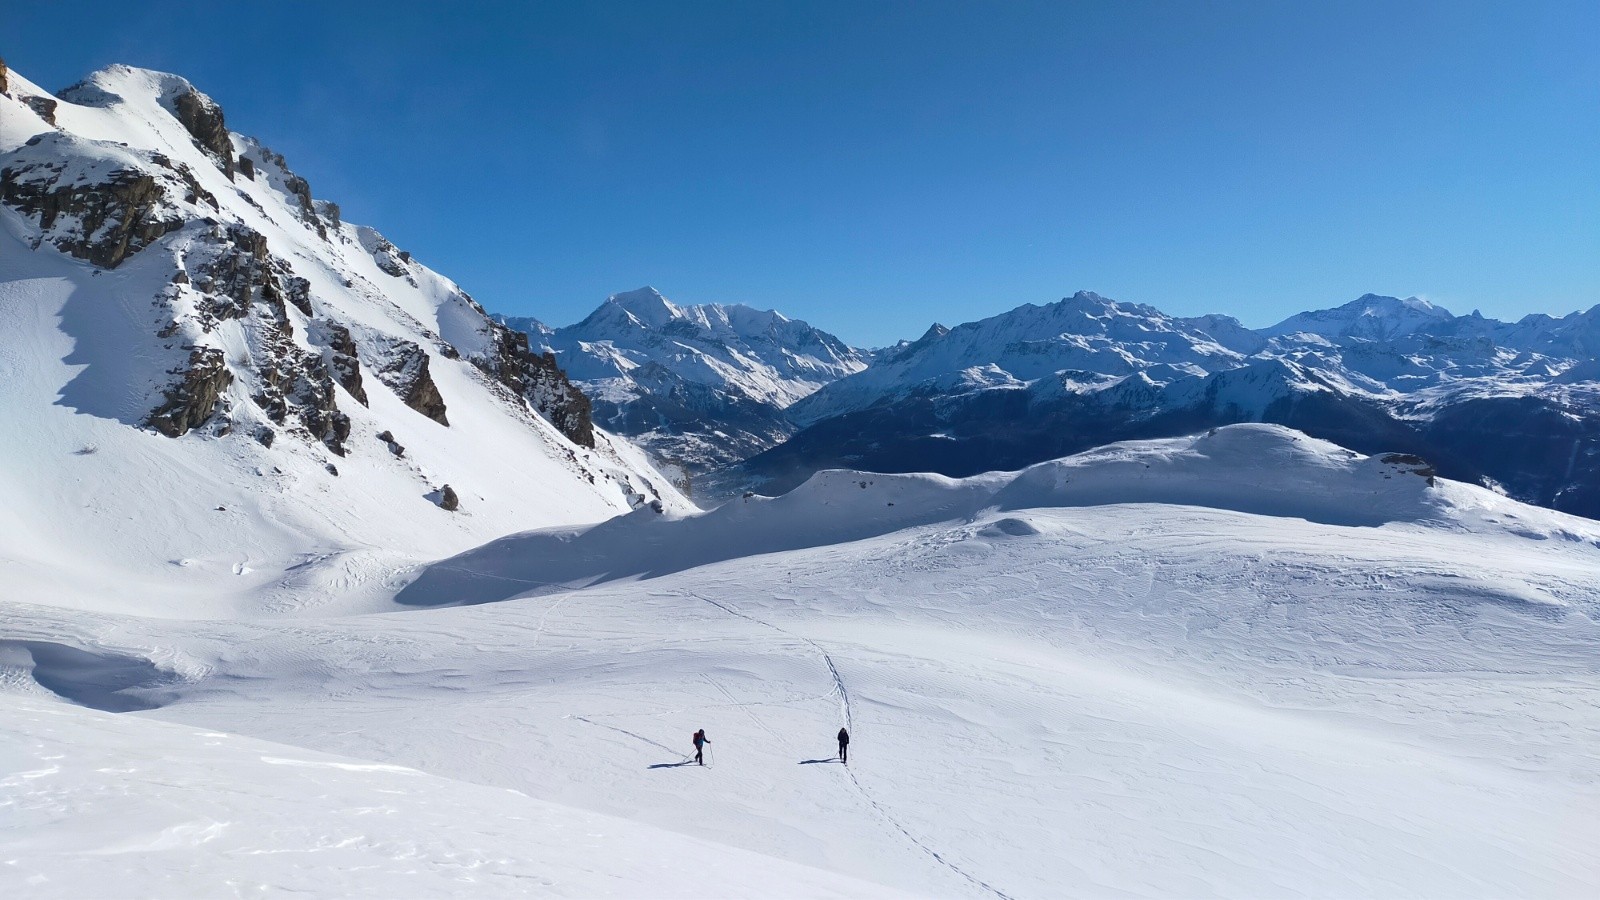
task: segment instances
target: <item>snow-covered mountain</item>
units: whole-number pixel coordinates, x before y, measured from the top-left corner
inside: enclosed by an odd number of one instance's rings
[[[53,96],[14,72],[7,71],[0,109],[0,458],[8,498],[0,528],[30,549],[24,566],[66,565],[57,553],[94,554],[107,566],[73,565],[92,582],[97,571],[114,582],[136,570],[162,579],[183,568],[259,581],[265,591],[284,570],[311,559],[444,552],[529,526],[593,521],[651,503],[685,502],[638,450],[592,426],[589,403],[548,355],[532,350],[525,335],[493,322],[465,292],[366,227],[343,222],[338,205],[316,198],[280,155],[227,128],[221,108],[181,77],[114,65]]]
[[[791,407],[790,417],[806,426],[782,445],[712,477],[711,484],[725,494],[753,487],[770,492],[794,486],[817,470],[839,466],[882,471],[935,471],[958,476],[994,469],[1010,469],[1117,440],[1170,436],[1235,422],[1265,421],[1286,424],[1367,452],[1400,448],[1427,456],[1453,477],[1496,485],[1524,500],[1600,518],[1600,307],[1560,318],[1533,314],[1514,324],[1452,313],[1427,301],[1368,295],[1335,309],[1307,312],[1256,332],[1225,316],[1173,318],[1153,308],[1081,293],[1046,306],[1026,305],[995,317],[929,333],[881,354],[869,369],[827,385]]]
[[[565,371],[593,400],[596,420],[612,431],[634,438],[662,459],[694,473],[733,463],[778,443],[794,431],[785,409],[825,385],[866,368],[870,355],[799,320],[742,305],[678,305],[649,287],[610,296],[598,309],[576,325],[552,329],[535,319],[499,319],[529,335],[535,344],[552,351]]]
[[[1267,336],[1302,334],[1316,335],[1337,341],[1353,339],[1370,340],[1387,340],[1406,335],[1454,319],[1448,311],[1425,300],[1416,297],[1405,299],[1368,294],[1333,309],[1302,312],[1262,331]]]

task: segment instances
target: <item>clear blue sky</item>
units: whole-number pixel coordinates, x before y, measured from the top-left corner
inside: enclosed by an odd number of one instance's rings
[[[679,302],[742,302],[781,309],[864,345],[917,336],[932,319],[951,324],[1086,289],[1184,314],[1227,312],[1254,326],[1370,292],[1422,295],[1457,310],[1514,319],[1529,311],[1564,312],[1600,303],[1600,2],[1154,3],[542,3],[8,2],[0,52],[22,74],[57,89],[112,61],[179,72],[224,104],[231,128],[261,137],[352,220],[373,225],[496,310],[570,324],[612,292],[651,283]]]

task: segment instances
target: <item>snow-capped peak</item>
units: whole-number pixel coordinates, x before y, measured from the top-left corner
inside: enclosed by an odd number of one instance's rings
[[[1369,293],[1336,308],[1304,312],[1291,317],[1263,331],[1268,337],[1307,333],[1333,339],[1387,340],[1407,335],[1427,326],[1448,321],[1455,318],[1448,310],[1419,297],[1400,298]]]
[[[601,315],[614,309],[624,311],[646,327],[658,328],[674,320],[683,318],[685,312],[650,285],[634,290],[610,295],[596,315]]]

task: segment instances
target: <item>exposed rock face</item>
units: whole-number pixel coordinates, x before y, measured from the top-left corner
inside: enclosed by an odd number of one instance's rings
[[[0,167],[0,201],[38,220],[39,229],[57,248],[103,268],[113,268],[149,244],[182,227],[186,218],[169,202],[180,197],[187,203],[216,207],[216,198],[198,184],[189,168],[155,152],[136,161],[149,164],[147,169],[112,164],[108,173],[90,182],[63,160],[49,158],[57,152],[64,157],[78,140],[55,133],[34,138],[26,149],[42,150]]]
[[[379,346],[380,359],[375,368],[379,380],[390,387],[411,408],[442,425],[449,426],[445,402],[431,377],[428,354],[416,343],[394,338],[383,337],[375,341]]]
[[[343,456],[351,425],[349,417],[338,409],[332,380],[320,358],[310,355],[285,352],[277,360],[262,366],[259,373],[260,390],[251,397],[275,423],[284,424],[292,415],[298,418],[309,434],[323,443],[336,455]]]
[[[405,279],[415,286],[415,280],[409,268],[410,255],[406,251],[401,251],[380,234],[371,229],[361,229],[361,238],[363,245],[372,256],[379,269],[390,276]]]
[[[440,493],[439,506],[446,511],[455,511],[459,509],[459,500],[458,496],[451,486],[447,484],[442,487]]]
[[[219,168],[232,180],[235,168],[234,153],[231,138],[225,125],[223,112],[217,104],[191,88],[188,92],[177,95],[172,101],[176,117],[194,139],[195,143],[215,159]]]
[[[1393,453],[1381,457],[1381,462],[1394,466],[1404,471],[1425,478],[1427,483],[1430,487],[1435,486],[1436,470],[1421,457],[1413,454]]]
[[[49,124],[57,125],[55,114],[58,107],[58,101],[52,98],[33,96],[24,97],[24,102],[37,114]]]
[[[9,89],[8,86],[8,69],[3,59],[4,58],[0,58],[0,93],[7,93]]]
[[[196,347],[191,352],[187,367],[172,374],[182,375],[180,380],[166,390],[164,403],[150,414],[147,424],[169,437],[178,437],[203,424],[214,414],[224,391],[233,382],[233,376],[226,365],[223,352],[214,348]]]
[[[369,403],[359,367],[359,351],[349,329],[336,323],[324,323],[322,327],[326,333],[328,344],[325,360],[335,379],[359,402],[366,407]]]
[[[214,329],[218,322],[246,317],[256,300],[256,292],[270,284],[272,276],[265,236],[245,226],[238,224],[215,228],[210,258],[203,258],[191,263],[195,272],[190,283],[205,296],[197,305],[202,329],[208,332]]]
[[[488,359],[474,361],[484,370],[527,401],[569,439],[580,446],[595,447],[591,402],[588,397],[570,382],[551,352],[537,353],[530,349],[528,334],[494,323],[494,355]]]
[[[270,180],[295,199],[301,219],[325,240],[328,236],[327,225],[319,215],[318,210],[319,205],[326,207],[330,204],[320,204],[313,198],[308,181],[289,169],[284,157],[252,140],[246,140],[249,155],[240,155],[240,168],[247,171],[247,177],[254,180],[258,171],[265,170]],[[338,225],[338,217],[333,215],[333,224]],[[259,162],[252,157],[260,157]]]

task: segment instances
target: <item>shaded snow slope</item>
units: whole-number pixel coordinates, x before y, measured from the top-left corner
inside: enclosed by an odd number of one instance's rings
[[[0,487],[9,499],[0,513],[0,562],[16,598],[117,608],[128,590],[160,587],[186,615],[255,591],[258,608],[318,602],[301,587],[381,580],[402,560],[438,557],[529,526],[592,522],[658,502],[687,509],[684,500],[635,448],[587,425],[586,403],[554,366],[517,343],[454,283],[412,260],[371,229],[343,223],[275,153],[221,126],[221,110],[180,77],[115,65],[64,92],[49,123],[26,100],[46,93],[13,72],[0,103],[0,371]],[[446,485],[460,502],[455,513],[441,508]]]
[[[774,867],[756,894],[875,893],[882,886],[924,895],[978,897],[1153,896],[1583,897],[1600,876],[1590,837],[1600,826],[1599,530],[1592,523],[1416,473],[1412,463],[1360,457],[1282,429],[1247,425],[1185,439],[1122,445],[1015,474],[961,480],[827,473],[788,498],[758,499],[699,516],[614,520],[584,532],[523,534],[518,552],[456,557],[428,571],[455,570],[461,604],[481,581],[504,581],[503,603],[324,619],[176,621],[3,602],[14,640],[68,646],[106,660],[146,659],[160,674],[111,692],[143,706],[130,723],[54,700],[26,659],[3,656],[7,731],[30,741],[0,781],[39,806],[0,884],[21,886],[23,871],[63,880],[169,872],[166,847],[215,835],[191,854],[302,846],[298,820],[354,843],[318,858],[292,853],[246,857],[255,884],[291,886],[359,858],[385,878],[399,855],[428,880],[480,859],[481,893],[510,894],[502,872],[540,870],[562,890],[651,894],[661,829],[808,867]],[[713,893],[746,890],[746,855],[715,861],[691,841],[679,859]],[[195,797],[194,813],[115,817],[120,804],[146,803],[145,778]],[[83,821],[117,825],[118,855],[53,855],[86,842]],[[92,768],[132,768],[132,793],[98,791]],[[178,892],[215,893],[211,868],[170,881]],[[83,750],[116,741],[134,748],[133,759],[108,764]],[[695,728],[711,736],[706,768],[685,764]],[[284,821],[287,793],[298,797],[298,817],[266,836],[246,823]],[[843,724],[853,733],[849,767],[836,761],[832,736]],[[502,824],[513,817],[523,849],[501,853]],[[54,796],[81,813],[67,820],[48,813]],[[37,737],[45,726],[70,730],[58,744]],[[150,746],[188,767],[145,760]],[[550,819],[548,803],[584,811]],[[351,816],[373,806],[397,815]]]

